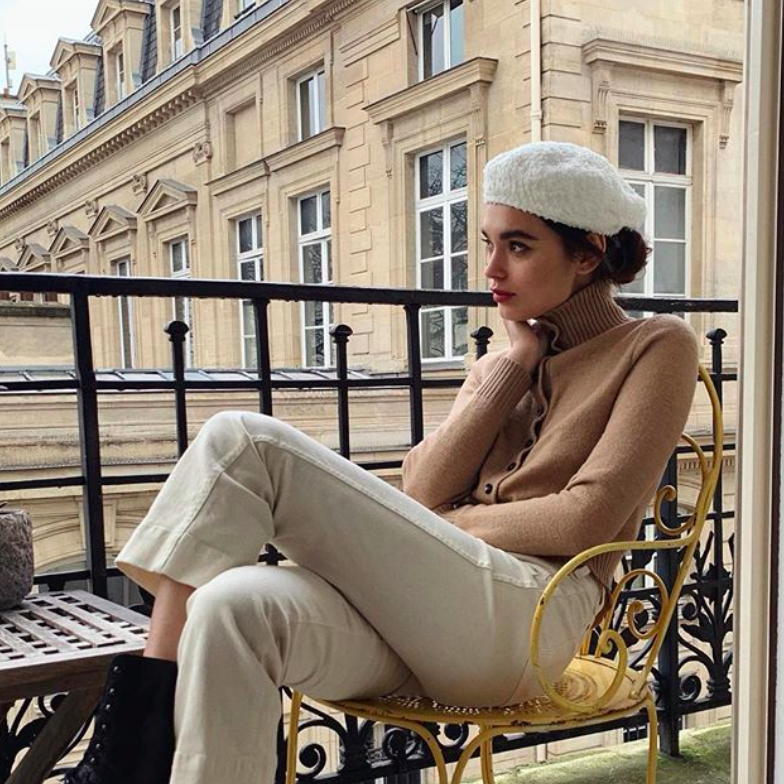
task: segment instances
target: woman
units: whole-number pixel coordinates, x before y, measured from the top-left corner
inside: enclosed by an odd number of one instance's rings
[[[316,698],[335,699],[408,693],[459,705],[500,706],[525,700],[540,691],[528,661],[530,624],[540,592],[556,569],[569,557],[593,545],[635,538],[645,509],[687,419],[696,383],[698,355],[696,338],[685,323],[672,315],[632,320],[612,300],[612,285],[631,281],[646,263],[647,248],[636,228],[644,222],[645,205],[603,157],[576,145],[545,142],[526,145],[492,159],[484,174],[486,274],[510,339],[510,348],[487,355],[473,365],[446,421],[406,455],[402,493],[284,423],[261,415],[230,411],[211,417],[173,471],[148,514],[117,558],[118,567],[157,597],[145,657],[119,656],[112,666],[86,759],[65,779],[70,784],[244,784],[273,781],[282,684]],[[597,557],[571,574],[554,597],[542,631],[542,657],[551,678],[564,671],[605,598],[620,555]],[[270,541],[294,563],[275,568],[256,565],[258,553]]]

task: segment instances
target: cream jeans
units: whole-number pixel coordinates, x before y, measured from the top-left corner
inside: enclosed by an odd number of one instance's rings
[[[171,784],[273,784],[276,761],[276,734],[281,713],[280,686],[288,686],[314,698],[341,699],[400,693],[424,695],[445,703],[473,706],[499,706],[518,702],[541,692],[528,662],[529,629],[540,592],[557,567],[544,559],[511,555],[464,532],[383,481],[273,416],[227,411],[210,418],[176,466],[146,516],[116,559],[119,569],[154,594],[162,575],[197,588],[188,601],[186,623],[178,650],[179,671],[175,705],[176,747]],[[542,653],[546,668],[556,678],[571,660],[602,602],[601,586],[583,566],[557,592],[543,626]],[[266,542],[280,549],[294,564],[275,567],[256,564]]]

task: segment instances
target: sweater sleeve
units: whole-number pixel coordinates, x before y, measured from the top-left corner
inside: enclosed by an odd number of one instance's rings
[[[402,486],[405,493],[430,509],[458,500],[471,492],[476,484],[478,473],[503,424],[520,400],[532,386],[532,378],[525,368],[500,353],[492,353],[480,358],[473,366],[459,391],[449,415],[444,422],[407,453],[402,465]]]
[[[624,525],[660,480],[667,461],[676,446],[687,421],[697,383],[698,365],[698,343],[691,328],[675,316],[652,317],[646,330],[642,330],[635,359],[620,389],[604,433],[587,459],[563,490],[543,497],[495,504],[465,505],[441,515],[462,529],[503,550],[539,556],[571,556],[597,545],[614,541]]]

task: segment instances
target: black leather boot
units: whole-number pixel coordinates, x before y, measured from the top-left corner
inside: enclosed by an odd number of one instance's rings
[[[169,661],[126,654],[121,654],[114,658],[109,671],[103,695],[96,711],[93,736],[82,760],[76,768],[66,774],[63,784],[169,784],[174,747],[174,699],[178,664]]]

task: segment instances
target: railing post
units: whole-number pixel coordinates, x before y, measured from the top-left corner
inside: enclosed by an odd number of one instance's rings
[[[104,598],[108,597],[107,571],[105,541],[102,480],[96,379],[94,369],[88,295],[75,291],[71,298],[71,317],[76,376],[78,383],[77,398],[80,438],[81,467],[84,479],[83,494],[83,510],[86,538],[86,559],[90,574],[90,584],[92,592]]]
[[[172,343],[173,367],[173,373],[175,385],[175,399],[176,425],[178,456],[182,456],[187,448],[188,444],[186,399],[186,392],[184,384],[184,347],[186,335],[189,330],[188,325],[181,321],[175,320],[168,323],[164,330]]]
[[[474,340],[476,344],[476,359],[480,358],[486,354],[488,350],[489,342],[494,333],[492,329],[486,326],[481,326],[472,332],[471,331],[471,336]]]
[[[411,440],[412,446],[417,445],[424,437],[423,412],[423,394],[419,320],[420,306],[415,303],[409,303],[403,306],[406,313],[408,344],[408,364],[410,380],[410,412]]]
[[[725,592],[723,537],[723,473],[719,472],[713,499],[714,526],[713,531],[713,565],[715,569],[716,586],[711,595],[714,624],[713,651],[713,660],[716,666],[707,679],[707,688],[712,698],[729,699],[731,683],[724,665],[723,644],[727,631],[723,604]],[[712,361],[711,378],[720,404],[723,408],[723,343],[728,333],[720,327],[709,331],[706,335],[712,346]],[[732,574],[727,581],[732,585]]]
[[[263,383],[259,394],[260,398],[260,412],[271,417],[273,409],[271,378],[271,363],[269,343],[269,330],[268,319],[269,299],[253,299],[253,303],[256,332],[256,358],[259,377]]]
[[[349,337],[354,333],[350,326],[344,324],[340,324],[330,328],[330,334],[336,346],[336,359],[338,387],[337,386],[338,402],[339,447],[342,457],[350,459],[350,433],[348,376],[347,345]]]
[[[678,629],[680,614],[679,606],[676,604],[658,656],[658,667],[661,678],[659,693],[660,700],[659,721],[660,750],[672,757],[680,757],[679,738],[681,716],[680,707],[680,689],[678,643]],[[655,566],[656,572],[662,579],[669,596],[674,585],[679,566],[679,552],[671,549],[658,551],[655,557],[656,562]],[[671,485],[678,491],[678,470],[677,455],[673,453],[668,462],[660,486]],[[674,528],[678,526],[677,497],[673,502],[665,499],[662,505],[662,519],[667,527]],[[657,529],[656,539],[669,538]]]

